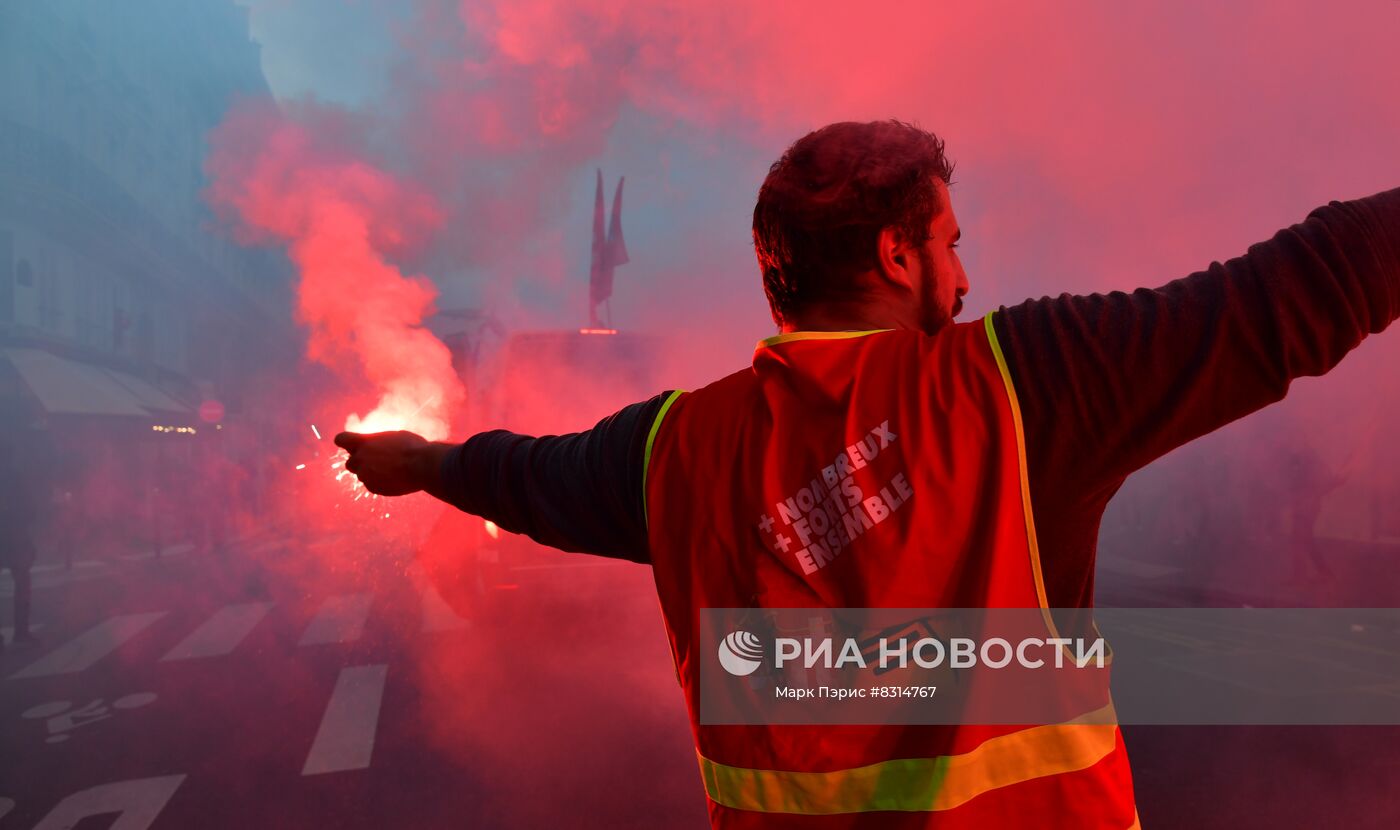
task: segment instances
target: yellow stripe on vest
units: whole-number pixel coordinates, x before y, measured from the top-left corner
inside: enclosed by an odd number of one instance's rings
[[[1045,623],[1054,637],[1061,637],[1053,617],[1049,612],[1049,603],[1045,589],[1042,568],[1030,491],[1026,444],[1023,421],[1019,401],[1006,359],[995,330],[993,319],[994,312],[989,312],[983,319],[986,334],[1007,395],[1012,414],[1016,441],[1023,511],[1035,590]],[[1076,657],[1063,645],[1062,649],[1073,665],[1078,662]],[[1113,658],[1112,648],[1105,643],[1108,648],[1106,663],[1111,665]],[[1102,636],[1095,622],[1090,621],[1097,636]]]
[[[762,339],[756,344],[756,350],[784,343],[805,340],[826,340],[849,339],[894,330],[892,329],[874,329],[872,330],[848,331],[800,331],[788,332]]]
[[[855,768],[826,772],[801,772],[730,767],[699,756],[701,772],[709,799],[731,808],[762,812],[816,815],[882,811],[936,811],[952,809],[993,790],[1047,776],[1074,772],[1093,766],[1115,750],[1118,732],[1111,704],[1070,723],[1034,727],[988,740],[968,753],[958,755],[892,760]]]
[[[655,417],[648,434],[644,449],[642,487],[642,503],[645,523],[649,526],[649,519],[646,508],[646,493],[650,459],[655,439],[661,423],[671,406],[685,390],[675,390],[666,398]]]
[[[993,311],[984,316],[985,331],[1008,396],[1015,430],[1024,518],[1031,559],[1031,564],[1037,597],[1042,609],[1049,607],[1044,585],[1029,486],[1029,477],[1023,423],[1017,393],[993,324]],[[1054,633],[1053,621],[1047,618]]]

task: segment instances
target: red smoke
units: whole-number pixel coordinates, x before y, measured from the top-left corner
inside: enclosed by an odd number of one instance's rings
[[[702,317],[732,363],[766,322],[747,238],[747,209],[767,164],[801,132],[832,120],[898,117],[916,121],[945,137],[959,169],[954,193],[967,234],[971,313],[1030,295],[1159,284],[1236,253],[1324,201],[1374,193],[1400,173],[1391,150],[1400,140],[1400,107],[1391,88],[1390,27],[1371,19],[1376,9],[1338,7],[1323,15],[1261,3],[1107,7],[1069,12],[1054,5],[994,2],[947,7],[918,3],[698,3],[687,0],[447,0],[420,4],[401,30],[401,48],[383,100],[369,101],[357,115],[369,128],[332,130],[361,157],[405,174],[432,192],[452,232],[433,237],[417,265],[440,279],[470,278],[474,302],[500,309],[521,302],[522,282],[561,295],[582,276],[587,247],[566,249],[558,227],[572,207],[565,193],[602,155],[625,155],[637,211],[653,207],[676,219],[661,262],[640,241],[632,268],[648,280],[632,299],[654,324]],[[716,155],[724,164],[702,170],[711,190],[684,179],[687,169]],[[324,140],[329,130],[302,117],[297,117]]]
[[[447,348],[422,324],[432,313],[437,289],[424,277],[403,275],[387,258],[411,252],[442,224],[443,215],[431,195],[319,139],[311,125],[289,120],[267,105],[245,105],[232,111],[213,139],[209,165],[211,202],[236,222],[246,240],[284,242],[301,275],[296,289],[298,319],[309,329],[308,357],[352,377],[362,375],[378,394],[376,407],[365,415],[350,414],[345,428],[368,432],[408,428],[436,441],[449,435],[452,414],[465,396]]]

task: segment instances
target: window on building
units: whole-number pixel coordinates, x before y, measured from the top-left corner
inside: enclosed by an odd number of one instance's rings
[[[39,323],[41,328],[52,331],[58,330],[60,324],[61,314],[59,299],[60,288],[59,279],[57,273],[45,273],[40,275],[38,280],[39,294]]]
[[[6,230],[0,230],[0,323],[11,322],[14,318],[13,233]]]
[[[154,330],[151,316],[148,311],[142,310],[136,316],[133,342],[135,355],[143,360],[149,361],[154,358]]]

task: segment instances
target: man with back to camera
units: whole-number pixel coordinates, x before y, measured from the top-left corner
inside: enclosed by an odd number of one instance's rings
[[[698,723],[697,621],[700,608],[1091,607],[1097,531],[1102,512],[1127,475],[1176,447],[1284,397],[1293,378],[1324,374],[1363,339],[1400,316],[1400,189],[1325,206],[1239,257],[1152,290],[1034,299],[968,323],[954,323],[969,285],[956,251],[960,231],[948,190],[952,171],[940,139],[906,123],[832,123],[798,140],[771,169],[758,195],[752,229],[766,293],[779,334],[758,343],[752,365],[694,392],[671,391],[622,409],[583,433],[535,438],[499,430],[477,434],[463,444],[430,443],[408,432],[336,436],[351,469],[371,492],[396,496],[421,491],[550,546],[652,564],[670,644],[689,710],[714,827],[985,827],[1128,828],[1138,825],[1127,755],[1112,715],[1083,723],[1032,727],[922,726],[711,726]],[[828,468],[866,497],[827,527],[786,525],[773,508]],[[893,497],[880,487],[901,481]]]

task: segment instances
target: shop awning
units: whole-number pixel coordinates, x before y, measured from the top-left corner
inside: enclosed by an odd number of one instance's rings
[[[137,401],[140,406],[153,414],[168,414],[189,415],[193,414],[190,407],[183,404],[158,388],[146,381],[128,374],[112,370],[102,370],[129,391]]]
[[[149,383],[131,375],[62,357],[40,349],[11,348],[3,350],[3,355],[14,367],[18,375],[46,412],[55,415],[103,415],[147,418],[165,414],[191,415],[191,409]]]

